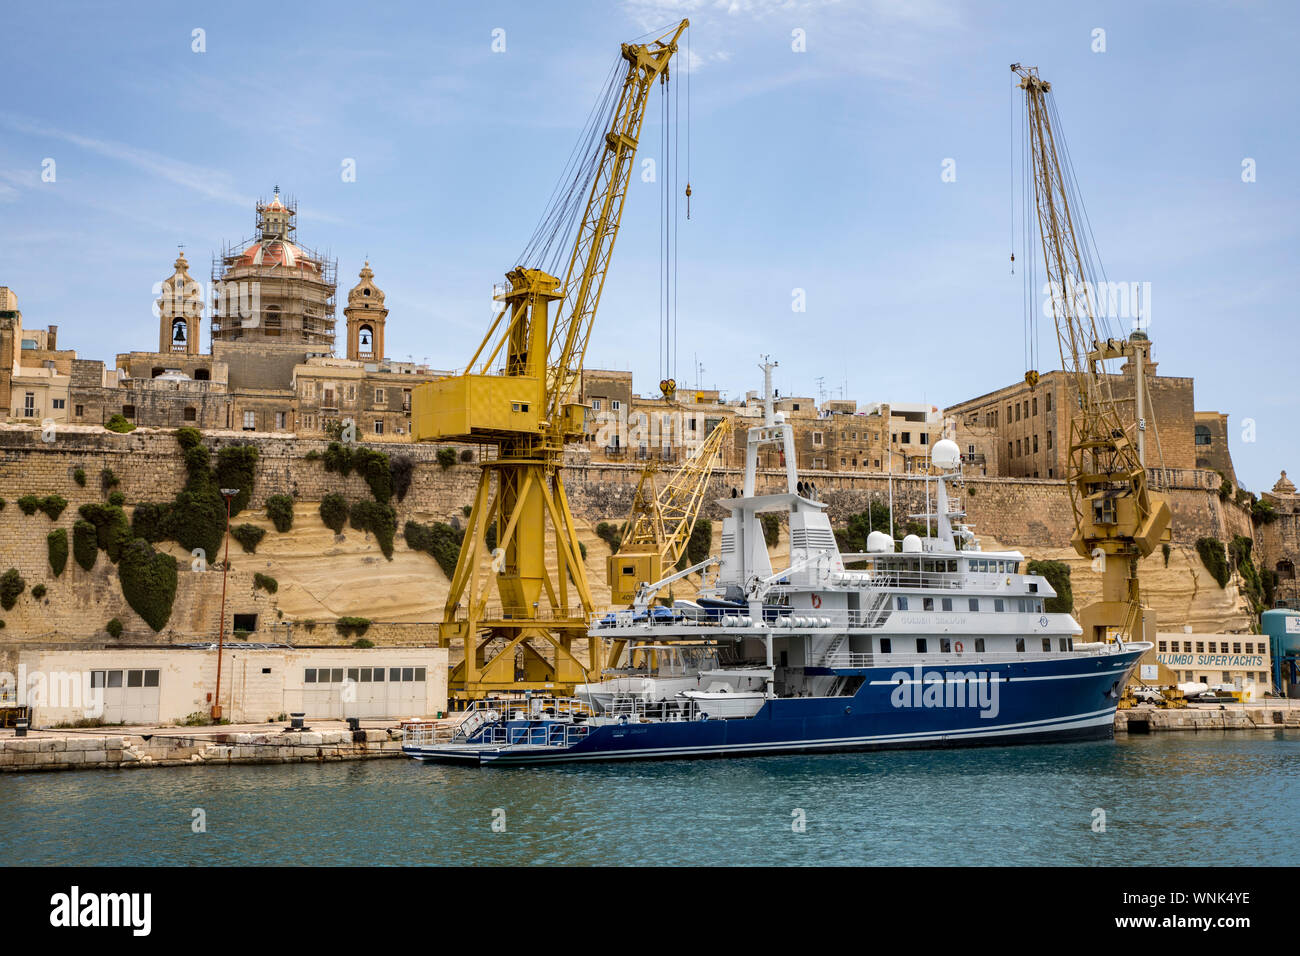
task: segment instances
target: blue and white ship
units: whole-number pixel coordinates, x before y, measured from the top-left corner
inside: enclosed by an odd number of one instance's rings
[[[1044,610],[1054,591],[1043,576],[1021,573],[1025,556],[1016,551],[985,552],[949,504],[948,485],[960,478],[960,452],[953,441],[937,441],[930,458],[938,469],[934,536],[907,535],[898,553],[892,535],[873,531],[865,554],[841,554],[824,503],[797,475],[793,429],[774,408],[769,367],[763,425],[749,428],[743,493],[719,502],[725,509],[720,556],[642,588],[632,609],[593,621],[593,636],[627,643],[634,666],[577,689],[573,697],[477,701],[455,728],[419,723],[408,725],[403,751],[417,760],[495,765],[999,745],[1111,738],[1117,703],[1132,670],[1151,643],[1082,643],[1072,615]],[[773,572],[759,516],[774,511],[789,515],[790,566]],[[786,491],[756,495],[758,451],[773,444],[785,451]],[[695,570],[707,573],[698,602],[680,602],[671,609],[650,606],[659,589]],[[683,672],[683,660],[701,661],[696,670]],[[671,662],[665,673],[654,672],[654,661]],[[673,647],[698,649],[692,654],[670,654]]]

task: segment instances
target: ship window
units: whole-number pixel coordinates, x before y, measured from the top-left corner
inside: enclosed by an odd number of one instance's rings
[[[994,599],[994,608],[995,612],[1002,612],[1004,609],[1004,603],[1003,599]]]
[[[941,602],[941,607],[943,611],[952,611],[953,607],[951,598],[943,598]]]
[[[908,610],[908,599],[902,596],[896,597],[897,610],[904,611]]]
[[[409,682],[414,680],[414,668],[410,667],[404,667],[402,670],[402,681]]]
[[[985,640],[982,638],[977,638],[974,643],[975,651],[978,653],[983,653],[985,649]]]
[[[1016,639],[1016,652],[1025,652],[1025,641],[1022,637]]]
[[[934,599],[930,597],[923,597],[923,611],[934,611]]]
[[[415,670],[415,680],[418,682],[422,682],[426,681],[426,669],[422,667],[417,667]]]
[[[1058,641],[1059,650],[1063,652],[1068,651],[1068,642],[1066,638],[1060,638]]]
[[[969,598],[969,610],[973,612],[978,612],[980,609],[979,602],[979,598]]]
[[[385,679],[385,668],[381,667],[374,667],[372,673],[372,678],[373,682],[383,682]]]
[[[892,642],[890,638],[880,638],[880,651],[884,654],[892,653]]]
[[[1018,612],[1023,613],[1026,611],[1026,603],[1024,599],[1017,599],[1017,606]]]
[[[923,638],[916,638],[916,645],[917,653],[923,654],[927,652],[927,639]]]
[[[951,640],[946,638],[940,639],[940,647],[941,653],[948,654],[952,652]]]
[[[1051,642],[1050,638],[1042,638],[1042,648],[1044,652],[1050,652],[1051,648]]]
[[[305,670],[304,683],[316,683],[317,670],[313,668],[310,668]]]
[[[1167,642],[1161,640],[1158,644],[1158,651],[1163,652],[1167,652]]]

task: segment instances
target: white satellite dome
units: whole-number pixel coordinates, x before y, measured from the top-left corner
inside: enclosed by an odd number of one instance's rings
[[[914,534],[909,534],[902,540],[902,549],[903,553],[920,553],[922,550],[922,543],[920,537]]]
[[[953,441],[949,439],[942,439],[933,446],[931,454],[931,462],[942,470],[952,470],[959,466],[961,458],[959,446]]]
[[[785,421],[785,412],[778,411],[773,414],[773,422],[777,425],[782,425]]]
[[[880,531],[872,531],[867,538],[867,551],[870,553],[887,553],[894,551],[894,542],[890,535]]]

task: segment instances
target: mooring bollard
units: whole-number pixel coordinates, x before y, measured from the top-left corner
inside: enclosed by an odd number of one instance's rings
[[[295,730],[302,730],[304,727],[305,712],[290,713],[291,723],[291,728]]]
[[[26,737],[29,725],[29,720],[20,719],[15,722],[15,737]]]
[[[359,730],[359,717],[347,717],[346,722],[348,729],[355,732]]]

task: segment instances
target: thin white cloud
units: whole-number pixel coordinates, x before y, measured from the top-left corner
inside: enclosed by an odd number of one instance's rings
[[[210,198],[247,207],[254,201],[253,197],[239,193],[234,189],[226,173],[127,145],[116,141],[96,138],[57,128],[11,113],[0,113],[0,124],[18,133],[60,140],[166,180]]]

